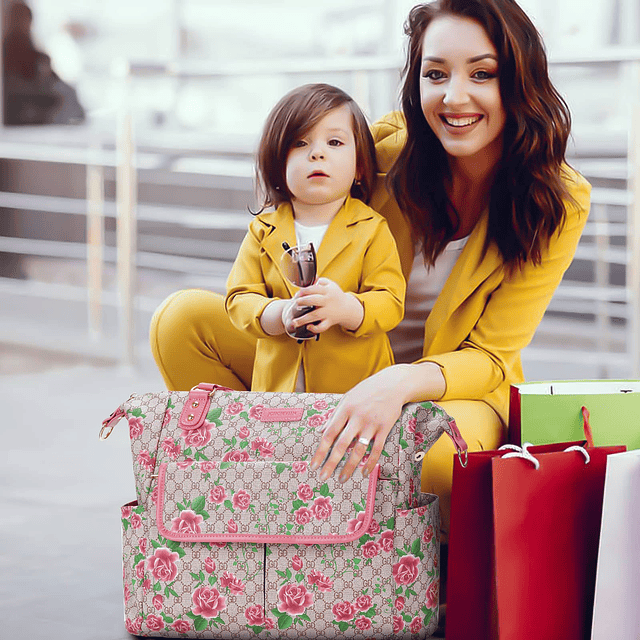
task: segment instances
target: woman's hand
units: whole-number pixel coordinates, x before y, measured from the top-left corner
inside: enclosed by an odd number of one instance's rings
[[[360,437],[374,444],[362,471],[363,476],[367,477],[377,463],[389,434],[400,415],[404,404],[414,401],[436,399],[444,395],[445,381],[438,365],[430,362],[417,364],[391,366],[362,381],[346,393],[324,428],[320,444],[310,463],[313,470],[322,467],[319,479],[324,480],[331,475],[353,441],[356,443],[340,475],[341,483],[351,477],[367,450],[368,444],[359,442]]]

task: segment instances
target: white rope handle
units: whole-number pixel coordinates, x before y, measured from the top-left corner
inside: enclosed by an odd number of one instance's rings
[[[585,464],[588,464],[590,461],[590,456],[589,454],[584,447],[580,446],[571,446],[564,450],[564,452],[577,451],[579,451],[584,455],[585,459]]]
[[[513,445],[504,445],[498,450],[507,450],[511,449],[512,451],[502,456],[503,459],[514,458],[522,458],[532,463],[537,471],[540,466],[540,462],[528,451],[528,447],[533,445],[527,442],[520,447]]]

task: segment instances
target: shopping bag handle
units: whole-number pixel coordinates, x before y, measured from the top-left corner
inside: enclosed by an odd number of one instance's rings
[[[592,448],[595,446],[594,443],[592,431],[590,423],[590,414],[588,410],[585,406],[581,406],[581,410],[583,418],[583,427],[584,433],[587,443],[587,447]]]

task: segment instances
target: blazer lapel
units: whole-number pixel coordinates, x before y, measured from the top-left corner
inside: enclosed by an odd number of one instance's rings
[[[494,243],[490,244],[482,260],[482,253],[488,225],[488,212],[485,212],[472,232],[462,252],[458,258],[433,307],[427,319],[425,332],[425,336],[432,336],[429,347],[434,343],[438,333],[444,329],[447,322],[456,309],[460,307],[464,300],[476,290],[479,285],[489,277],[491,273],[502,266],[502,261],[498,250]]]
[[[267,230],[261,244],[264,251],[269,256],[281,278],[290,296],[294,295],[297,289],[286,277],[281,266],[281,259],[284,252],[283,242],[287,242],[291,246],[296,245],[296,238],[293,214],[290,204],[283,204],[274,212],[260,215],[259,220],[264,225]]]

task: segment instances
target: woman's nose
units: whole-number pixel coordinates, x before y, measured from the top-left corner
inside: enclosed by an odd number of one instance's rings
[[[468,93],[466,84],[464,80],[452,78],[446,88],[443,100],[445,105],[456,105],[465,104],[468,100]]]

